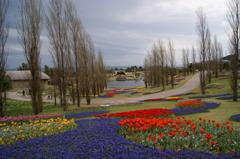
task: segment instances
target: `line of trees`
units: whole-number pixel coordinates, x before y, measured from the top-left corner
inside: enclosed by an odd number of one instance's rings
[[[51,76],[54,84],[54,89],[55,105],[57,95],[58,93],[60,100],[60,104],[65,112],[67,109],[67,96],[70,95],[75,105],[75,99],[79,108],[80,106],[81,97],[86,98],[87,104],[91,104],[91,94],[96,95],[102,93],[106,85],[106,72],[101,50],[98,51],[97,58],[95,54],[94,45],[90,36],[85,30],[83,25],[71,0],[50,0],[46,14],[45,15],[41,0],[20,0],[18,19],[16,26],[18,33],[18,39],[24,51],[24,55],[27,63],[17,68],[20,70],[29,70],[31,74],[29,86],[32,103],[32,106],[34,114],[38,114],[43,111],[42,98],[43,87],[41,81],[40,58],[41,60],[41,34],[44,27],[44,20],[46,20],[46,28],[51,48],[50,52],[51,52],[54,68],[48,68],[48,72]],[[8,35],[8,27],[5,23],[6,12],[9,4],[9,0],[1,0],[0,3],[0,117],[4,116],[4,99],[2,95],[5,91],[6,82],[5,77],[5,67],[7,58],[7,54],[5,47]]]
[[[165,90],[165,85],[168,84],[169,78],[169,74],[170,76],[170,82],[172,87],[174,87],[175,64],[175,56],[174,45],[173,41],[169,39],[167,47],[165,45],[162,41],[159,40],[158,43],[154,44],[153,45],[151,52],[148,53],[144,60],[144,77],[145,87],[152,86],[158,86],[158,88],[161,84],[163,90]]]
[[[240,12],[240,1],[238,0],[229,0],[228,3],[228,9],[227,20],[229,24],[230,28],[229,41],[230,41],[229,46],[229,52],[230,52],[232,56],[231,61],[231,66],[230,64],[231,70],[231,86],[233,97],[233,101],[237,101],[238,99],[238,80],[237,82],[238,74],[238,66],[239,54],[240,36],[240,16],[239,18]]]
[[[216,34],[212,40],[209,27],[206,19],[206,15],[201,8],[196,11],[197,18],[197,22],[196,29],[198,34],[199,40],[199,46],[200,68],[200,86],[202,94],[205,94],[205,90],[206,82],[211,83],[211,78],[213,74],[217,78],[219,73],[223,71],[224,64],[222,60],[223,54],[222,45],[218,42]],[[229,42],[229,51],[232,56],[230,61],[231,75],[230,85],[232,90],[233,97],[233,101],[237,101],[238,97],[238,75],[239,43],[240,33],[239,29],[240,25],[240,0],[228,0],[228,7],[227,20],[230,26]]]
[[[7,8],[8,10],[9,4],[9,0],[1,0],[0,3],[0,117],[2,117],[5,115],[5,111],[6,101],[5,103],[6,95],[6,91],[5,82],[7,77],[5,76],[5,72],[7,59],[8,53],[5,48],[5,47],[7,40],[9,31],[9,27],[5,20],[6,20]]]
[[[205,88],[206,84],[212,82],[212,77],[213,75],[217,77],[218,77],[219,72],[223,72],[223,61],[222,63],[223,52],[221,43],[218,42],[217,37],[215,34],[212,43],[212,39],[208,25],[205,13],[203,12],[202,8],[199,8],[196,12],[197,18],[196,29],[198,36],[198,47],[197,51],[198,53],[199,61],[197,64],[196,59],[196,50],[194,46],[192,46],[192,50],[190,54],[189,48],[184,48],[182,49],[183,63],[183,74],[187,75],[191,72],[194,74],[197,68],[199,70],[200,74],[199,79],[200,77],[200,86],[201,92],[203,95],[206,93]],[[190,56],[191,53],[191,58]]]
[[[29,83],[32,106],[34,113],[34,114],[38,114],[42,112],[42,96],[43,88],[41,85],[40,59],[40,53],[41,43],[40,38],[43,27],[43,9],[41,1],[25,0],[20,0],[19,13],[18,21],[16,26],[17,26],[18,35],[19,41],[24,51],[24,55],[31,74],[29,79],[31,79]]]
[[[51,45],[51,53],[53,61],[54,66],[53,79],[58,87],[59,92],[60,96],[60,103],[64,111],[68,110],[67,109],[67,91],[69,91],[72,98],[73,103],[75,104],[75,99],[77,102],[79,108],[80,106],[81,97],[85,97],[88,105],[91,101],[91,92],[94,95],[98,94],[102,92],[106,84],[105,65],[104,65],[101,51],[99,50],[97,58],[95,55],[95,52],[93,43],[90,36],[85,30],[83,25],[78,15],[75,7],[70,0],[51,0],[48,9],[48,13],[46,17],[47,28],[49,40]]]

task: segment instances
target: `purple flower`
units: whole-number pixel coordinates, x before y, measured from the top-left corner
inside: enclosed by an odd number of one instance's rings
[[[72,114],[65,115],[65,118],[69,119],[70,118],[77,118],[88,117],[96,115],[104,114],[110,112],[108,111],[92,111],[90,112],[83,112]]]
[[[64,115],[62,114],[53,114],[51,115],[41,115],[27,116],[11,117],[0,117],[0,121],[3,122],[8,122],[17,121],[32,120],[48,119],[49,118],[60,117]]]
[[[194,109],[190,108],[186,109],[169,109],[174,112],[175,115],[182,115],[195,113],[202,112],[207,112],[208,110],[207,109],[199,108]]]
[[[199,151],[185,150],[181,150],[177,152],[174,150],[166,150],[164,153],[155,148],[146,148],[142,145],[126,140],[122,135],[118,135],[117,131],[120,126],[118,124],[119,119],[108,119],[104,118],[102,119],[95,119],[77,120],[78,128],[68,131],[53,135],[38,137],[40,138],[34,138],[27,141],[21,141],[17,142],[14,146],[0,146],[0,158],[59,158],[66,158],[73,159],[78,158],[82,159],[87,158],[141,158],[174,158],[178,159],[183,158],[215,158],[219,159],[228,158],[228,159],[235,158],[239,158],[240,154],[224,154],[220,153],[216,155],[209,152]]]
[[[238,114],[231,116],[230,119],[233,120],[240,121],[240,114]]]

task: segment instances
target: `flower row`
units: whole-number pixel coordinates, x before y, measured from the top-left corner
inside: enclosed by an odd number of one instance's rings
[[[113,117],[121,117],[119,118],[125,117],[129,118],[144,117],[156,117],[163,116],[165,117],[170,116],[174,114],[171,110],[167,109],[162,109],[156,108],[158,109],[148,109],[140,110],[125,112],[112,113],[100,115],[95,115],[95,117],[105,118],[106,117],[110,118]]]
[[[38,138],[33,138],[27,141],[20,141],[13,146],[0,146],[0,153],[2,158],[47,158],[67,158],[72,159],[77,158],[81,159],[86,158],[177,158],[219,158],[217,159],[226,158],[239,158],[240,154],[222,154],[220,153],[216,156],[211,153],[203,151],[183,150],[178,151],[174,150],[168,150],[167,148],[165,152],[160,151],[156,148],[146,148],[140,144],[129,141],[125,139],[121,136],[116,133],[120,126],[117,124],[119,119],[105,119],[94,119],[80,120],[76,121],[78,128],[73,130],[64,132],[57,134],[47,136],[43,136]]]
[[[147,99],[143,100],[143,102],[150,101],[175,101],[183,99],[184,98],[176,97],[169,97],[165,98],[161,98]]]
[[[240,121],[240,114],[235,114],[237,115],[232,115],[230,118],[231,120]]]
[[[203,102],[200,100],[188,100],[186,101],[180,102],[176,104],[175,104],[177,108],[196,108],[203,107],[205,105],[204,102]]]
[[[27,116],[11,117],[0,117],[0,122],[8,122],[17,121],[34,120],[45,119],[59,117],[63,116],[63,114],[52,114],[50,115],[41,115]]]
[[[155,118],[144,118],[126,119],[120,120],[118,124],[122,126],[118,133],[122,135],[128,140],[141,144],[146,147],[154,147],[162,151],[166,151],[166,149],[175,150],[187,150],[189,149],[199,151],[211,151],[217,153],[222,152],[226,153],[235,152],[239,152],[240,148],[238,144],[240,141],[240,136],[238,130],[233,128],[230,122],[217,123],[213,120],[205,120],[201,118],[197,121],[187,120],[183,117],[182,118],[178,117],[177,119]]]
[[[67,119],[74,118],[79,118],[88,117],[96,115],[108,113],[110,111],[93,111],[89,112],[83,112],[71,114],[65,115],[66,120]]]
[[[6,126],[0,128],[0,144],[3,145],[11,145],[20,140],[27,140],[31,138],[38,137],[45,135],[50,135],[76,128],[77,125],[75,124],[74,119],[69,120],[62,118],[54,118],[56,119],[51,118],[51,119],[38,120],[32,121],[30,119],[29,123],[23,122],[12,122]]]

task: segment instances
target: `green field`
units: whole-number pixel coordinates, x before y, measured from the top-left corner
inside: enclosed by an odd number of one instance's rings
[[[231,116],[240,113],[240,99],[238,102],[234,102],[231,100],[218,100],[214,98],[207,98],[204,100],[216,101],[214,102],[219,102],[221,103],[220,107],[212,109],[209,110],[209,112],[199,113],[194,114],[186,115],[187,118],[192,119],[197,119],[200,117],[207,119],[212,119],[221,122],[228,121],[230,117]],[[106,108],[111,112],[109,113],[122,112],[131,111],[144,109],[159,108],[174,109],[175,107],[176,102],[174,101],[156,101],[152,102],[145,102],[142,104],[115,105]],[[31,104],[30,102],[23,101],[7,100],[8,104],[8,108],[6,113],[6,117],[7,116],[33,115],[32,111]],[[208,95],[213,95],[226,93],[230,93],[231,91],[230,87],[229,86],[229,79],[220,79],[213,78],[212,83],[213,84],[221,85],[224,87],[220,89],[216,88],[212,88],[208,89]],[[43,112],[40,114],[55,114],[60,113],[60,114],[64,113],[61,107],[48,103],[44,103],[44,105]],[[179,87],[185,83],[188,82],[186,81],[192,77],[190,76],[183,81],[178,85],[175,88]],[[68,108],[70,109],[77,108],[77,107],[78,106],[69,104]],[[114,98],[129,98],[124,95],[120,95],[116,97]],[[90,106],[98,107],[101,104],[94,104]],[[186,99],[190,97],[191,95],[187,96],[180,96]],[[88,107],[88,105],[82,104],[81,107]],[[194,91],[199,92],[199,90],[197,87]],[[233,122],[238,124],[239,126],[238,122]],[[159,89],[157,88],[152,88],[155,89]],[[89,117],[92,118],[94,117]]]

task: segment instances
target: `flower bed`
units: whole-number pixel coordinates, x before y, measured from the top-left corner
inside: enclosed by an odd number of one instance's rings
[[[231,96],[226,96],[228,97],[224,97],[216,98],[217,99],[224,100],[233,99],[233,97]],[[238,95],[237,98],[240,98],[240,95]]]
[[[141,100],[141,102],[154,101],[175,101],[184,99],[185,98],[175,97],[167,97],[166,99],[162,98],[158,98],[150,99]]]
[[[174,95],[175,96],[183,96],[188,95],[197,94],[194,92],[188,92],[190,93],[186,93]]]
[[[194,96],[189,96],[190,99],[203,98],[209,98],[213,96],[209,95],[192,95]]]
[[[65,131],[76,128],[77,126],[74,121],[74,119],[70,120],[69,120],[62,118],[55,118],[57,119],[50,118],[52,119],[42,120],[37,120],[33,121],[29,120],[28,123],[24,122],[11,122],[11,124],[10,125],[5,123],[1,124],[0,131],[0,144],[3,145],[11,145],[20,140],[29,140],[30,138],[39,137],[45,135],[50,135]]]
[[[114,94],[106,94],[104,95],[100,95],[97,97],[104,98],[110,98],[114,96]]]
[[[225,86],[221,85],[218,85],[217,88],[219,89],[221,89]]]
[[[106,94],[107,97],[113,97],[115,95],[113,94]]]
[[[66,119],[75,118],[90,117],[91,116],[103,114],[110,112],[108,111],[92,111],[88,112],[83,112],[72,114],[65,115],[65,117]]]
[[[220,154],[220,153],[215,156],[208,152],[202,151],[182,150],[178,151],[174,150],[167,150],[163,152],[155,148],[146,148],[140,144],[129,141],[125,139],[121,136],[116,133],[120,126],[118,124],[119,119],[89,119],[87,120],[80,120],[76,121],[78,128],[58,134],[47,136],[43,136],[38,138],[34,138],[27,141],[20,141],[13,146],[0,146],[1,158],[27,158],[31,159],[40,158],[67,158],[71,159],[78,158],[82,159],[87,158],[203,158],[219,158],[217,159],[226,158],[239,158],[240,155],[236,154]]]
[[[54,114],[50,115],[41,115],[27,116],[11,117],[0,117],[0,122],[8,122],[17,121],[21,121],[36,120],[45,119],[59,117],[63,116],[63,114]]]
[[[117,92],[113,92],[116,94],[123,94],[128,92],[126,91],[121,91]]]
[[[177,97],[167,97],[166,99],[169,101],[175,101],[184,99],[185,98]]]
[[[132,92],[130,93],[131,95],[136,94],[140,92]]]
[[[217,123],[213,120],[204,120],[201,118],[196,122],[182,118],[178,117],[178,119],[153,118],[149,119],[145,118],[140,118],[120,120],[118,124],[122,126],[119,131],[119,134],[123,135],[126,139],[137,143],[141,144],[146,147],[154,147],[164,152],[168,149],[177,151],[182,150],[186,150],[207,151],[217,153],[221,152],[225,153],[240,152],[240,148],[238,144],[240,137],[238,130],[236,130],[231,126],[230,122]]]
[[[224,93],[226,94],[213,95],[210,96],[212,97],[216,97],[225,96],[232,95],[229,93]]]
[[[240,114],[237,114],[230,117],[231,120],[240,121]]]
[[[201,108],[204,109],[209,109],[216,108],[220,106],[220,103],[208,102],[204,102],[205,104],[206,105]]]
[[[176,104],[175,104],[177,108],[183,109],[184,108],[197,108],[205,106],[204,102],[203,102],[200,100],[189,100],[181,102],[180,102]]]
[[[203,112],[208,112],[208,110],[203,108],[199,108],[191,109],[193,108],[189,108],[187,109],[169,109],[173,112],[175,112],[173,113],[177,116],[183,115],[196,113]]]
[[[144,117],[166,117],[170,116],[174,114],[171,110],[167,109],[143,109],[145,110],[140,110],[125,112],[114,113],[99,115],[95,115],[95,117],[106,118],[111,118],[115,117],[122,118],[127,118],[125,117],[129,118]]]

